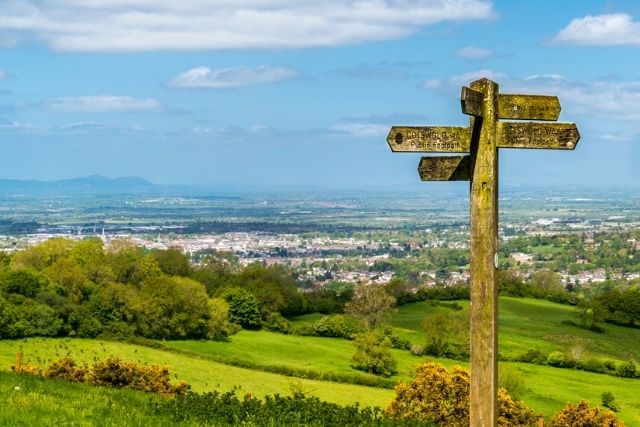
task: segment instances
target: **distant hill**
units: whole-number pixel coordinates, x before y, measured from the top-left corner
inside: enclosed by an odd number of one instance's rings
[[[160,192],[165,188],[138,177],[131,177],[111,178],[95,175],[90,176],[63,180],[49,181],[0,179],[0,195],[9,196],[51,194],[62,194],[66,193],[78,195],[87,194],[147,194]]]

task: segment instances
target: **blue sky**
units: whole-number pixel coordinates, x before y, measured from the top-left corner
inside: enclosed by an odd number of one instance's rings
[[[391,125],[465,125],[469,119],[460,113],[459,88],[482,75],[497,80],[503,92],[558,94],[563,108],[560,121],[576,121],[583,137],[575,151],[501,150],[501,182],[505,184],[584,185],[636,185],[640,177],[640,1],[324,0],[192,0],[184,2],[165,0],[1,0],[0,5],[0,141],[3,156],[0,178],[52,180],[94,174],[109,176],[140,176],[161,184],[196,184],[221,188],[239,186],[252,187],[310,186],[333,188],[371,186],[413,187],[419,184],[416,169],[420,155],[391,153],[384,139]]]

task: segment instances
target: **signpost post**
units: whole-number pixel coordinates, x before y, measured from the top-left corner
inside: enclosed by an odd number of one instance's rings
[[[554,96],[500,94],[498,84],[487,79],[480,79],[462,88],[461,99],[462,112],[470,116],[470,127],[392,127],[387,140],[392,152],[470,153],[467,155],[422,157],[418,170],[423,181],[470,181],[471,268],[470,343],[471,366],[470,403],[470,426],[475,427],[497,427],[497,413],[498,293],[496,283],[496,272],[498,265],[498,148],[574,149],[580,137],[576,125],[571,123],[502,122],[498,119],[521,120],[556,121],[560,112],[560,101]]]

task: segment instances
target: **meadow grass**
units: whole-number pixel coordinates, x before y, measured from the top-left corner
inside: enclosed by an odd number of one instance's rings
[[[241,393],[250,393],[256,396],[263,396],[267,394],[289,394],[294,390],[299,390],[327,401],[342,404],[352,404],[358,402],[364,406],[385,406],[393,396],[393,390],[349,384],[289,377],[262,371],[231,366],[203,358],[126,343],[84,339],[59,339],[33,338],[18,340],[0,340],[0,370],[8,371],[13,364],[16,352],[22,351],[24,355],[24,362],[43,366],[68,354],[78,361],[91,362],[115,355],[129,361],[145,364],[156,364],[169,366],[175,380],[183,380],[189,383],[194,391],[227,391],[239,386]]]
[[[527,298],[499,297],[499,353],[511,359],[533,348],[548,353],[555,351],[568,351],[573,347],[580,347],[585,355],[627,361],[632,359],[640,361],[640,329],[625,327],[607,323],[600,324],[606,332],[602,334],[560,323],[567,320],[575,320],[573,307],[544,300]],[[392,317],[392,324],[398,330],[397,334],[406,337],[414,343],[423,343],[425,338],[421,330],[421,323],[425,316],[437,312],[451,313],[452,309],[434,305],[428,302],[419,302],[399,307]],[[468,306],[468,301],[457,301],[462,306]]]
[[[0,413],[0,426],[56,426],[63,425],[86,426],[167,426],[167,420],[153,414],[151,407],[158,397],[131,390],[75,384],[57,380],[45,379],[31,375],[0,372],[0,399],[2,406]]]

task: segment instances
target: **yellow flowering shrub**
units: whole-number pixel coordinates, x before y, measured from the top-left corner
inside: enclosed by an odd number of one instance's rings
[[[582,401],[575,405],[568,403],[562,410],[555,414],[551,421],[550,427],[624,427],[625,425],[622,421],[615,416],[613,412],[596,407],[590,408],[588,402]]]
[[[400,383],[395,387],[396,397],[385,410],[385,414],[393,418],[422,420],[452,427],[465,427],[469,425],[469,394],[470,388],[468,371],[456,365],[450,374],[443,366],[436,363],[419,364],[415,369],[415,378],[410,384]],[[498,426],[503,427],[522,427],[534,425],[538,417],[520,401],[514,401],[504,389],[500,389],[498,393]]]

